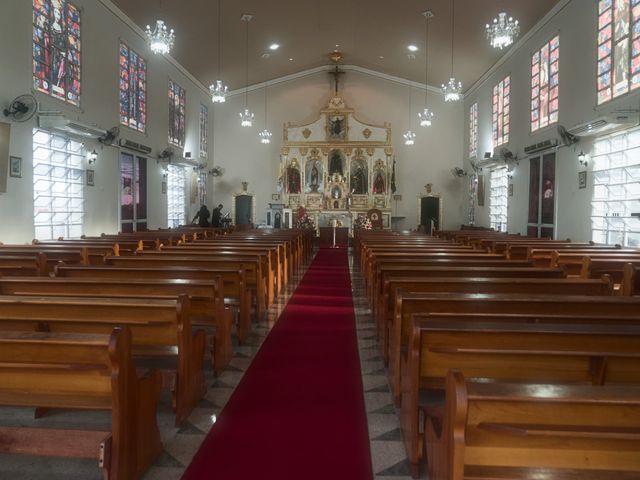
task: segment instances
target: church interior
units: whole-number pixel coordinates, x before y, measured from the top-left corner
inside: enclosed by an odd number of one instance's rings
[[[369,480],[625,480],[640,479],[640,0],[348,0],[182,0],[0,0],[0,235],[0,478],[34,480],[320,479]]]

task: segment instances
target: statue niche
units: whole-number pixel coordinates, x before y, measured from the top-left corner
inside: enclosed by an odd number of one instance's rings
[[[368,169],[366,161],[363,159],[357,159],[351,162],[351,179],[350,184],[352,193],[356,195],[366,195],[368,192]]]
[[[329,155],[329,176],[332,177],[337,173],[340,177],[344,176],[345,166],[346,160],[343,152],[339,150],[332,150]]]
[[[316,193],[324,191],[323,168],[321,160],[308,160],[306,163],[305,177],[306,183],[305,193]]]

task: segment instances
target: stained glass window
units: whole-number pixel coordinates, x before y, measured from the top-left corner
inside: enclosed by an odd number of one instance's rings
[[[559,36],[555,36],[539,50],[533,54],[531,64],[531,130],[532,132],[558,122],[559,101],[558,97],[559,87]]]
[[[478,104],[474,103],[470,108],[469,113],[469,157],[473,158],[477,157],[478,145]]]
[[[169,100],[169,132],[168,139],[170,144],[180,147],[184,147],[185,137],[185,125],[186,95],[186,91],[174,81],[169,80],[169,88],[168,92]]]
[[[79,107],[80,98],[81,74],[80,12],[76,7],[66,0],[33,0],[33,71],[34,89]]]
[[[510,104],[510,76],[507,76],[493,88],[493,114],[492,118],[493,142],[494,147],[500,146],[509,142]]]
[[[597,98],[597,103],[601,104],[640,87],[640,0],[599,0],[598,5]]]
[[[204,105],[200,104],[200,157],[206,158],[208,155],[208,108]]]
[[[120,43],[119,59],[120,71],[120,84],[119,88],[120,104],[120,123],[140,132],[144,132],[146,127],[146,61],[124,43]]]
[[[85,172],[83,168],[84,153],[82,143],[63,136],[34,128],[33,133],[33,188],[34,210],[34,234],[36,239],[43,240],[49,240],[61,237],[80,237],[83,233],[84,207],[84,186]]]

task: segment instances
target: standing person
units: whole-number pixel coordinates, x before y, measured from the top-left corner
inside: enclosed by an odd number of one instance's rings
[[[195,223],[197,219],[198,221],[198,225],[201,227],[209,227],[209,216],[211,215],[206,205],[203,204],[198,212],[193,219],[191,223]]]
[[[221,214],[223,206],[224,205],[220,204],[213,210],[212,214],[212,218],[211,223],[212,227],[217,228],[221,227]]]

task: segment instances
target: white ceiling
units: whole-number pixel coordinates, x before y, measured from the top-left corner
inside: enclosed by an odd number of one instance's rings
[[[330,63],[327,54],[338,46],[344,55],[344,63],[356,65],[421,83],[425,81],[425,20],[421,12],[431,10],[436,16],[430,22],[429,73],[428,84],[438,86],[448,80],[451,68],[451,11],[454,0],[222,0],[222,78],[231,90],[245,87],[245,23],[239,19],[244,12],[255,15],[250,25],[249,54],[249,85]],[[206,86],[217,78],[218,44],[217,0],[111,0],[143,30],[147,24],[155,25],[155,19],[162,19],[176,31],[176,42],[172,56]],[[492,50],[485,37],[485,26],[502,10],[520,21],[521,37],[561,0],[455,0],[454,74],[467,89],[489,69],[506,51]],[[409,44],[414,44],[419,48],[413,60],[407,57]],[[269,52],[268,47],[273,41],[282,45],[277,52]],[[265,52],[271,53],[269,58],[261,58]]]

